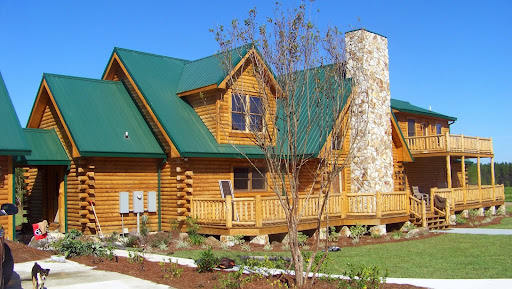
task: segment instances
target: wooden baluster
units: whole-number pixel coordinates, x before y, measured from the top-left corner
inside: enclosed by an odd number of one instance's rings
[[[448,227],[450,224],[450,204],[451,204],[450,200],[447,200],[447,203],[445,209],[445,222]]]

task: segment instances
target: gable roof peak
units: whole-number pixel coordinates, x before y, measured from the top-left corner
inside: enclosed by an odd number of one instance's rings
[[[145,52],[140,51],[136,50],[129,49],[117,47],[114,47],[114,48],[113,52],[124,51],[124,52],[135,53],[143,55],[156,57],[168,59],[175,60],[187,63],[189,63],[192,61],[180,58],[167,56],[163,55]]]

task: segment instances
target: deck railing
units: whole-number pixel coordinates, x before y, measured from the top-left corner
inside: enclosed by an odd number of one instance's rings
[[[483,202],[504,201],[504,185],[487,185],[483,186],[470,186],[463,188],[445,188],[441,189],[437,188],[431,188],[431,204],[433,204],[433,200],[435,195],[448,199],[453,209],[464,206],[469,205],[473,205],[482,204]]]
[[[476,154],[493,154],[492,142],[492,138],[484,138],[459,135],[451,135],[447,133],[443,135],[424,136],[406,137],[407,144],[410,150],[413,154],[447,152],[475,153]]]
[[[427,207],[427,202],[412,197],[408,191],[372,194],[368,193],[353,193],[331,194],[322,218],[329,216],[329,220],[372,218],[378,219],[380,218],[411,215],[425,219],[427,210],[431,212],[435,211],[434,205],[434,196],[438,195],[448,199],[450,206],[447,212],[440,213],[449,215],[450,210],[456,210],[465,206],[478,205],[498,201],[504,201],[504,186],[499,184],[494,186],[469,186],[465,188],[431,189],[430,207]],[[190,215],[197,218],[198,224],[203,225],[230,228],[259,228],[286,224],[286,215],[277,196],[265,197],[257,195],[253,197],[235,198],[229,196],[225,199],[208,197],[190,197]],[[299,207],[302,221],[313,221],[318,217],[319,203],[322,199],[318,196],[302,196],[299,200]]]
[[[197,218],[198,224],[207,225],[233,227],[259,227],[286,223],[286,216],[278,197],[263,197],[258,195],[254,197],[238,198],[225,197],[227,199],[206,197],[192,197],[190,201],[191,205],[190,215]],[[331,194],[327,203],[323,217],[327,216],[331,219],[336,219],[365,216],[380,218],[381,216],[408,215],[408,191],[399,192],[368,194]],[[301,196],[299,200],[299,211],[301,215],[301,220],[313,220],[317,218],[319,213],[319,203],[322,199],[317,196]]]

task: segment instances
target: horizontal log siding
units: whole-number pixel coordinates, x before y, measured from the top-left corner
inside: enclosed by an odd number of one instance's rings
[[[420,186],[421,191],[425,193],[430,192],[430,188],[434,187],[438,187],[442,184],[446,184],[446,157],[430,157],[428,158],[416,158],[414,162],[404,164],[407,176],[409,186]],[[462,176],[460,163],[451,162],[452,176],[452,187],[461,187],[462,183],[461,178]]]
[[[9,175],[9,159],[12,156],[0,156],[0,165],[1,169],[0,182],[0,204],[9,203],[9,195],[12,194],[9,184],[9,179],[12,175]],[[6,235],[10,235],[11,229],[9,225],[9,221],[8,217],[0,217],[0,225],[4,228]]]
[[[421,128],[421,124],[423,123],[428,124],[427,135],[436,135],[436,124],[438,123],[442,125],[441,134],[449,133],[449,127],[448,120],[427,117],[415,114],[406,113],[400,112],[396,112],[395,115],[399,126],[405,138],[408,136],[408,119],[415,119],[415,124],[416,136],[420,135]]]
[[[28,168],[25,173],[26,179],[25,181],[27,185],[26,188],[27,190],[26,201],[24,204],[25,208],[27,211],[27,219],[30,225],[31,224],[39,222],[43,220],[43,182],[45,179],[45,174],[37,168]]]
[[[94,187],[95,209],[103,233],[122,232],[121,220],[121,216],[119,212],[119,192],[125,191],[130,193],[130,210],[133,210],[132,191],[144,191],[144,209],[147,209],[147,191],[153,191],[158,192],[158,178],[157,171],[160,160],[154,159],[122,158],[89,158],[87,164],[90,172],[94,172]],[[136,213],[124,214],[124,227],[132,231],[136,231]],[[149,215],[149,227],[152,232],[158,229],[158,213],[144,213],[140,215]],[[94,221],[94,216],[92,210],[90,210],[89,219]],[[79,215],[79,211],[75,210],[68,213],[75,215]]]
[[[188,162],[189,169],[194,172],[193,179],[193,196],[210,197],[220,197],[219,180],[231,180],[233,185],[233,176],[232,167],[252,167],[246,160],[228,159],[208,159],[190,158]],[[300,186],[299,188],[301,193],[308,192],[313,184],[313,177],[310,173],[310,170],[305,167],[301,170],[300,177]],[[242,191],[234,191],[235,197],[248,197],[256,195],[269,196],[273,196],[276,194],[271,190],[271,186],[267,186],[267,191],[254,191],[250,192]],[[266,166],[263,160],[255,160],[256,164],[259,165]],[[271,179],[267,175],[267,180],[271,181]]]
[[[247,144],[252,145],[253,143],[250,136],[245,135],[240,132],[231,130],[231,107],[232,101],[231,96],[233,92],[233,89],[228,89],[225,94],[224,97],[219,100],[219,135],[218,142],[222,144],[230,143],[239,144]],[[244,94],[256,96],[260,95],[258,88],[258,83],[253,73],[252,64],[244,69],[240,77],[237,78],[235,84],[239,91],[242,89]],[[275,98],[271,97],[268,110],[273,112],[266,115],[266,123],[263,128],[273,131],[273,122],[271,117],[275,112],[276,109]],[[267,94],[271,96],[271,91],[267,88]]]
[[[201,94],[197,93],[186,97],[187,101],[192,106],[203,122],[212,134],[218,141],[219,133],[219,120],[218,101],[224,93],[220,90],[214,90],[212,91],[204,92]]]

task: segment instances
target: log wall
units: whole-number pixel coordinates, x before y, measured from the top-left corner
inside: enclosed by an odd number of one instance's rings
[[[0,155],[0,166],[1,170],[0,179],[0,204],[12,202],[12,184],[11,180],[14,176],[11,171],[11,163],[9,160],[12,156],[4,156]],[[12,229],[11,224],[13,217],[9,216],[9,217],[2,216],[0,219],[0,225],[4,228],[6,236],[12,237]]]
[[[406,174],[409,186],[420,186],[421,192],[425,193],[430,192],[430,188],[435,187],[441,188],[446,186],[447,181],[446,162],[446,157],[430,157],[428,158],[416,158],[414,162],[404,164]],[[461,171],[461,163],[456,163],[452,160],[451,164],[452,176],[452,187],[462,187],[463,178],[464,174]],[[412,190],[411,187],[408,188]]]
[[[395,116],[398,122],[398,124],[405,138],[408,136],[408,119],[415,119],[415,126],[416,136],[421,136],[421,132],[422,124],[425,124],[427,127],[427,135],[436,135],[436,124],[441,124],[442,126],[441,130],[441,134],[445,135],[444,134],[450,131],[449,126],[448,120],[430,117],[414,114],[399,112],[395,112]]]

